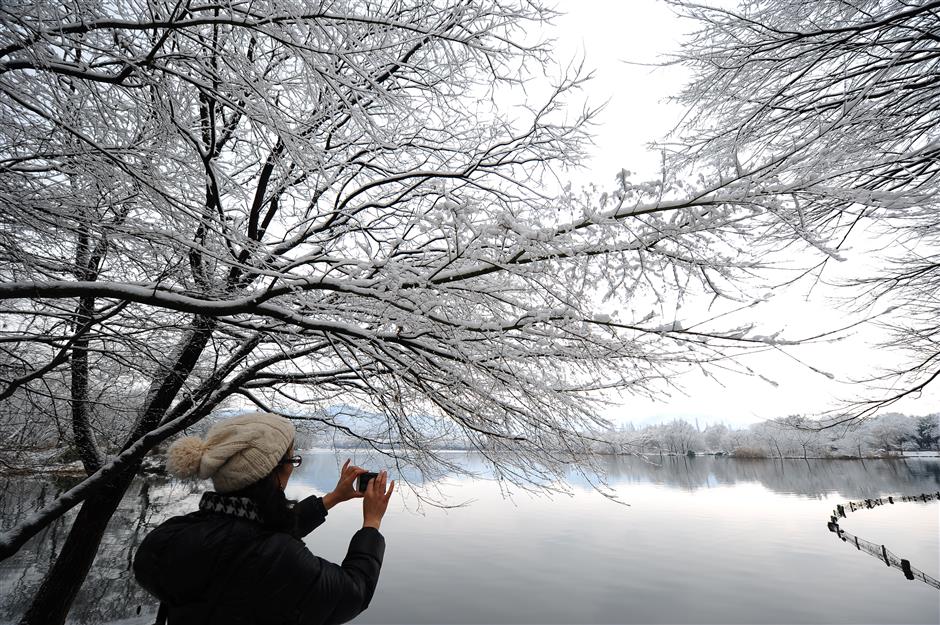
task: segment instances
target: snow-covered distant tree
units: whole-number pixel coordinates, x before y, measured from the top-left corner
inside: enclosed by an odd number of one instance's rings
[[[940,377],[940,121],[937,39],[940,28],[940,4],[934,1],[910,2],[899,0],[742,0],[733,8],[679,0],[674,1],[700,28],[683,46],[678,59],[693,70],[695,77],[679,98],[693,109],[676,135],[669,160],[678,175],[699,174],[704,188],[723,184],[728,200],[775,213],[781,220],[762,235],[777,238],[782,246],[798,239],[822,254],[813,272],[825,279],[824,269],[856,241],[866,248],[866,237],[880,236],[884,246],[880,258],[864,264],[875,269],[845,281],[853,302],[869,313],[890,312],[878,318],[890,331],[886,349],[901,349],[910,357],[905,365],[868,380],[874,389],[870,400],[856,402],[848,417],[870,415],[902,397],[915,394]]]
[[[940,413],[920,416],[915,421],[914,439],[920,450],[926,450],[935,449],[940,452]]]
[[[522,483],[552,478],[590,452],[594,433],[606,425],[595,411],[598,392],[633,391],[719,356],[748,338],[741,332],[717,333],[706,325],[684,326],[668,312],[687,290],[713,289],[756,265],[741,239],[765,213],[722,202],[718,191],[687,195],[688,187],[670,180],[636,185],[624,171],[607,192],[557,193],[559,173],[581,157],[591,110],[568,113],[565,99],[584,77],[552,65],[549,44],[536,42],[531,33],[552,13],[535,0],[318,1],[280,0],[200,4],[154,0],[3,3],[0,22],[0,401],[38,407],[29,419],[68,425],[55,433],[77,451],[89,476],[0,537],[0,557],[7,557],[56,518],[81,505],[69,535],[24,622],[62,623],[111,516],[147,451],[225,404],[306,415],[338,428],[325,409],[338,404],[384,416],[382,428],[347,433],[424,468],[446,466],[423,422],[446,422],[491,459],[500,478]],[[552,84],[534,85],[532,76],[554,76]],[[525,80],[525,99],[512,90]]]
[[[725,438],[725,444],[728,450],[732,452],[740,448],[753,446],[753,436],[749,429],[730,429]]]
[[[727,448],[726,439],[729,431],[728,427],[722,424],[707,425],[703,433],[704,442],[707,449],[713,451],[722,451]]]
[[[737,444],[740,446],[743,445],[751,448],[755,450],[762,450],[764,455],[771,457],[776,456],[782,458],[786,455],[785,451],[782,447],[781,443],[784,436],[784,430],[779,425],[769,421],[765,421],[752,424],[747,428],[747,435],[743,437],[745,439]]]
[[[694,426],[683,420],[675,419],[669,423],[661,425],[662,431],[661,437],[663,443],[667,450],[674,454],[684,454],[691,450],[702,449],[702,438],[701,434]]]
[[[833,455],[847,457],[852,457],[863,458],[870,455],[870,438],[867,431],[868,421],[853,421],[842,428],[836,428],[832,429],[834,439],[831,445],[835,447]]]
[[[877,451],[890,453],[902,451],[906,443],[913,440],[915,435],[915,426],[913,418],[897,413],[889,413],[872,420],[868,433],[872,445]]]
[[[792,455],[793,451],[798,450],[799,455],[805,460],[811,455],[816,458],[823,453],[825,445],[824,440],[817,423],[804,416],[798,415],[792,415],[776,420],[773,424],[782,429],[787,445],[788,453]]]

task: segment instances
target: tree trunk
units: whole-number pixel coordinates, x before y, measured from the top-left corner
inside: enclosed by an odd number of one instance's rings
[[[33,599],[32,604],[20,621],[20,625],[60,625],[64,623],[73,602],[93,563],[102,537],[110,519],[116,510],[125,492],[136,474],[139,463],[134,463],[114,478],[112,485],[84,501],[72,526],[62,549]]]
[[[93,563],[102,537],[110,519],[136,474],[142,461],[137,460],[115,475],[108,486],[84,501],[74,522],[61,552],[45,577],[30,607],[20,621],[20,625],[63,625],[76,595]],[[125,449],[158,425],[196,364],[211,335],[216,323],[213,319],[198,316],[193,319],[166,367],[153,381],[136,427],[125,445]]]
[[[88,407],[88,355],[89,341],[82,328],[91,321],[94,308],[94,298],[82,297],[76,315],[76,327],[79,334],[76,335],[71,354],[71,394],[72,426],[75,446],[87,475],[91,475],[102,466],[102,458],[91,425]]]

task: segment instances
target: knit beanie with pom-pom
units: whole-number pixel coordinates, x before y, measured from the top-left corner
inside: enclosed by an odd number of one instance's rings
[[[215,490],[220,493],[237,491],[264,478],[274,469],[293,443],[295,432],[294,426],[288,419],[268,413],[252,413],[218,422],[210,428],[204,440],[197,437],[184,437],[174,442],[168,449],[166,467],[170,474],[183,478],[212,479]]]

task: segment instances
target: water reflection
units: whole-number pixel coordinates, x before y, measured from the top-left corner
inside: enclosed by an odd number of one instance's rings
[[[651,499],[643,499],[634,485],[650,485],[669,497],[657,496],[659,504],[696,515],[689,495],[722,487],[727,498],[743,498],[754,483],[773,493],[810,500],[831,496],[847,499],[866,499],[892,494],[931,492],[940,489],[940,462],[933,460],[888,461],[796,460],[741,460],[706,457],[653,458],[611,457],[603,459],[608,484],[622,493],[634,513],[650,513]],[[159,477],[136,481],[113,518],[93,568],[78,597],[70,621],[81,623],[102,623],[155,612],[154,601],[132,580],[131,558],[144,534],[167,517],[193,511],[206,484],[183,483]],[[479,555],[489,550],[525,549],[524,538],[508,538],[507,546],[495,544],[501,535],[511,536],[517,525],[508,525],[511,514],[482,519],[474,512],[434,524],[399,509],[390,525],[402,550],[414,534],[416,545],[438,544],[451,563],[460,562],[470,585],[491,583],[473,571],[494,566]],[[16,622],[63,542],[71,515],[50,525],[15,556],[0,564],[0,622]],[[590,529],[586,512],[563,498],[551,503],[551,517],[539,516],[548,549],[545,553],[524,551],[520,558],[528,558],[525,570],[540,571],[546,582],[552,581],[552,552],[569,544],[575,559],[578,550],[594,554],[597,539],[606,546],[611,528],[599,525],[614,512],[600,507],[591,518],[597,531]],[[18,480],[0,480],[0,524],[6,529],[70,485],[64,480]],[[350,454],[307,452],[289,487],[288,496],[299,497],[313,492],[325,493],[334,487],[340,463]],[[683,547],[679,532],[706,529],[707,517],[689,518],[668,533],[662,520],[650,515],[648,523],[631,529],[645,535],[651,549],[680,562],[696,549],[694,541]],[[383,583],[388,591],[441,583],[439,568],[447,564],[432,561],[394,573],[395,579]],[[750,536],[744,527],[735,527],[734,542],[710,564],[714,570],[738,557],[726,551],[767,537]],[[385,598],[386,613],[366,614],[366,622],[394,618],[395,608],[414,619],[415,602],[405,599],[398,605]],[[428,611],[425,621],[480,622],[480,606],[473,602],[470,615]],[[452,459],[471,472],[487,474],[484,458],[474,454],[452,454]],[[500,503],[495,484],[474,485],[497,509],[511,512],[516,504]],[[450,596],[447,589],[422,591],[443,594],[427,609],[449,610],[462,596]],[[591,497],[591,481],[572,469],[569,482],[583,497]],[[531,620],[522,604],[514,614],[507,598],[506,612],[500,612],[497,621],[517,616],[516,623]],[[330,540],[341,546],[348,540],[349,527],[337,527],[335,541],[328,527],[318,540]],[[688,584],[696,572],[680,570],[670,571],[670,583]],[[523,591],[530,584],[524,572],[502,582]],[[805,531],[828,533],[816,512]],[[371,469],[381,468],[380,459],[353,457],[353,461]],[[552,528],[564,518],[566,523],[585,523],[579,532],[567,527]],[[637,612],[640,622],[653,622],[657,614]],[[630,619],[606,613],[596,618],[625,622]],[[628,571],[627,560],[619,564],[615,559],[604,565]],[[417,470],[404,476],[421,485],[422,475]],[[499,585],[490,591],[512,596],[513,590]],[[608,559],[615,557],[602,549],[594,555]],[[644,585],[643,574],[627,583]],[[778,615],[770,621],[796,622]],[[476,516],[470,528],[460,526]],[[789,529],[780,525],[781,538]],[[445,494],[453,478],[443,484]]]
[[[755,482],[773,492],[817,498],[838,493],[848,499],[861,499],[902,492],[926,492],[935,490],[940,483],[940,462],[933,460],[870,460],[866,461],[844,460],[742,460],[708,457],[675,457],[655,458],[649,461],[633,457],[611,457],[605,465],[611,485],[646,482],[690,491],[718,486],[728,486],[743,482]],[[581,479],[579,483],[585,486],[588,481]]]
[[[90,573],[75,602],[69,620],[78,623],[101,623],[156,611],[156,605],[152,597],[135,583],[131,570],[133,554],[148,531],[167,517],[194,510],[204,485],[186,484],[164,478],[150,478],[135,481],[112,518]],[[54,560],[77,511],[73,510],[64,517],[55,521],[30,541],[14,556],[0,563],[0,586],[3,590],[0,600],[0,622],[9,623],[17,622],[26,609],[45,572]],[[2,520],[4,529],[12,525],[24,515],[46,504],[57,494],[71,485],[72,480],[56,478],[47,480],[32,480],[18,479],[0,481]]]

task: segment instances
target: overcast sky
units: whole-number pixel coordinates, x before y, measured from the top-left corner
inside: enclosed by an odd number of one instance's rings
[[[621,168],[636,172],[638,178],[656,176],[660,156],[645,147],[665,135],[679,120],[684,110],[664,100],[677,91],[687,78],[682,67],[653,68],[640,65],[654,62],[680,46],[684,34],[694,28],[691,23],[678,17],[665,3],[655,0],[560,0],[558,8],[566,13],[556,24],[558,59],[582,58],[595,76],[585,90],[591,103],[608,102],[596,129],[596,146],[585,170],[575,180],[610,185]],[[654,400],[623,398],[606,415],[614,420],[647,423],[677,418],[740,425],[778,416],[813,413],[833,407],[838,400],[856,398],[861,389],[854,381],[872,375],[878,367],[897,362],[897,356],[874,347],[880,336],[874,328],[863,328],[837,343],[822,343],[790,350],[790,356],[774,351],[749,357],[743,362],[775,385],[756,375],[719,375],[710,379],[695,373],[678,380],[685,393],[664,387]],[[770,301],[749,310],[747,316],[759,323],[767,334],[780,330],[792,337],[805,337],[844,326],[851,318],[829,300],[835,294],[817,286],[810,294],[806,285],[786,292],[775,290]],[[940,389],[935,388],[919,398],[896,403],[892,409],[917,415],[940,410]],[[861,249],[848,250],[846,262],[839,272],[866,261]]]

